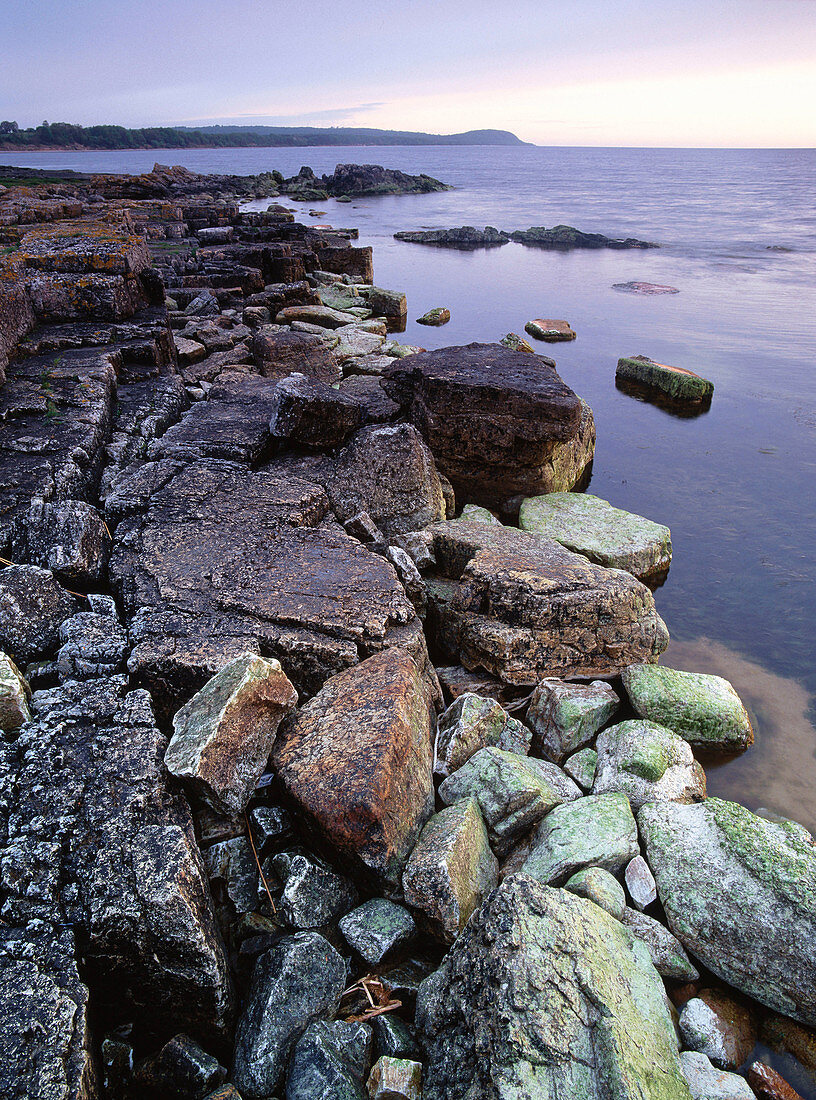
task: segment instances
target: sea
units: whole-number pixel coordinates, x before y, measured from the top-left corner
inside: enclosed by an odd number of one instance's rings
[[[303,204],[286,202],[306,222],[359,229],[360,244],[373,246],[376,283],[407,293],[410,320],[400,340],[428,348],[498,339],[536,317],[566,319],[578,334],[574,343],[539,346],[556,360],[561,377],[595,410],[598,440],[589,492],[671,527],[675,557],[667,580],[655,596],[672,638],[663,664],[727,677],[742,697],[754,721],[755,745],[740,758],[706,765],[709,793],[816,826],[816,150],[676,149],[435,146],[3,153],[0,163],[106,172],[143,172],[157,161],[201,172],[249,174],[276,169],[289,176],[306,164],[320,176],[341,163],[374,163],[435,177],[453,186],[447,192]],[[470,225],[510,230],[563,223],[613,237],[636,237],[660,244],[648,251],[545,251],[514,244],[466,253],[395,241],[395,231]],[[711,378],[716,388],[709,412],[685,419],[616,389],[616,359],[640,353]],[[622,293],[613,285],[634,280],[674,286],[680,293],[648,297]],[[435,306],[449,307],[452,321],[440,329],[419,327],[413,320]]]

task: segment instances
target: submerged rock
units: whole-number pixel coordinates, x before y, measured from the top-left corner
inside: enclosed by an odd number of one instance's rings
[[[613,1100],[689,1100],[689,1090],[681,1074],[677,1045],[661,982],[645,950],[620,924],[593,903],[560,890],[550,889],[522,874],[507,879],[490,897],[446,957],[441,968],[423,983],[418,997],[417,1021],[427,1060],[424,1100],[462,1100],[473,1095],[488,1100],[514,1100],[521,1097],[609,1097]]]
[[[716,975],[763,1004],[808,1025],[816,1025],[816,848],[808,831],[793,822],[772,823],[731,802],[711,798],[697,806],[669,802],[645,805],[637,818],[669,926],[685,947]]]
[[[522,530],[554,539],[569,549],[581,554],[597,564],[628,571],[645,583],[656,582],[665,576],[671,564],[672,546],[669,528],[639,516],[615,508],[601,498],[584,493],[553,493],[524,500],[521,505],[519,523]]]
[[[686,369],[655,362],[647,356],[634,356],[619,358],[616,371],[616,379],[626,383],[634,383],[648,390],[655,390],[675,401],[693,404],[702,404],[710,402],[714,389],[712,382]],[[671,288],[663,288],[659,291],[653,289],[648,293],[677,293]]]
[[[679,293],[679,289],[666,285],[656,284],[643,281],[629,281],[629,282],[613,284],[613,289],[630,293],[646,295],[674,294]]]

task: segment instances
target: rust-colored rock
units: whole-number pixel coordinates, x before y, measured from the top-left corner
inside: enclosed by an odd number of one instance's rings
[[[794,1090],[782,1076],[765,1063],[756,1060],[748,1069],[746,1076],[749,1084],[753,1090],[758,1100],[803,1100],[800,1094]]]
[[[357,864],[391,893],[398,890],[401,872],[424,824],[434,810],[430,710],[420,670],[407,652],[393,647],[329,679],[321,691],[280,729],[273,752],[273,763],[285,787],[324,841]]]

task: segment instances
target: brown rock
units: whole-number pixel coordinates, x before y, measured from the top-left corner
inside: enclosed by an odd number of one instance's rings
[[[341,380],[340,368],[321,337],[310,334],[281,330],[276,326],[262,326],[254,333],[251,344],[254,360],[265,377],[282,378],[294,371],[325,382],[335,382]]]
[[[430,712],[420,670],[406,651],[391,648],[328,680],[321,691],[281,728],[273,752],[273,763],[284,786],[322,838],[392,892],[398,887],[402,870],[423,825],[433,811],[432,754]]]
[[[755,1061],[749,1068],[746,1075],[749,1084],[753,1090],[758,1100],[802,1100],[801,1095],[792,1088],[782,1076],[766,1064],[760,1061]]]
[[[764,1020],[761,1029],[761,1040],[775,1051],[792,1054],[816,1080],[816,1032],[804,1027],[788,1018],[772,1014]]]
[[[752,1012],[743,1005],[725,993],[715,989],[706,989],[685,1003],[680,1014],[679,1026],[686,1048],[705,1054],[719,1069],[736,1070],[748,1060],[756,1043],[757,1033],[756,1020]]]

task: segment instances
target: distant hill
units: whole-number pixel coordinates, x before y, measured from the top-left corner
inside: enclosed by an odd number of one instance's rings
[[[257,126],[155,127],[132,129],[109,124],[86,127],[67,123],[43,123],[37,127],[20,129],[16,122],[4,121],[0,123],[0,150],[73,149],[103,150],[214,147],[292,147],[357,145],[374,146],[405,145],[423,146],[436,145],[471,145],[518,146],[527,144],[508,131],[485,129],[447,135],[363,128],[334,127],[330,128]]]

